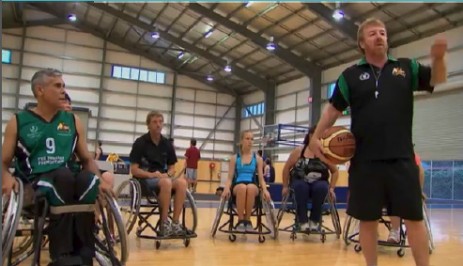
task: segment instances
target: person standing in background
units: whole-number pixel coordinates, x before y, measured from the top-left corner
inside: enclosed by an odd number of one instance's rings
[[[198,162],[201,157],[200,152],[200,151],[196,146],[197,142],[196,139],[191,139],[190,142],[190,147],[186,150],[185,154],[185,158],[186,180],[187,178],[189,188],[191,192],[196,192],[197,182],[197,174]]]

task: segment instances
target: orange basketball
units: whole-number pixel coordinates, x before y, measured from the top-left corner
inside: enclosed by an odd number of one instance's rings
[[[324,153],[325,157],[330,161],[335,164],[342,164],[350,160],[354,156],[355,150],[355,138],[353,134],[349,130],[344,127],[340,126],[335,126],[326,130],[322,136],[321,140]]]

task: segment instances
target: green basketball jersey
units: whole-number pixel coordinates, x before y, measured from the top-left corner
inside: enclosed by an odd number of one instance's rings
[[[48,122],[34,112],[28,110],[19,112],[16,116],[18,128],[17,133],[18,135],[16,153],[16,168],[20,173],[22,177],[31,178],[39,174],[48,172],[62,167],[66,167],[74,152],[78,139],[74,116],[71,112],[59,111],[52,120]]]

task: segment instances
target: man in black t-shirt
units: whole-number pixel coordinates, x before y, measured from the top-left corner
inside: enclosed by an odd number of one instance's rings
[[[444,56],[447,49],[447,42],[443,39],[436,40],[431,49],[432,68],[423,66],[413,59],[404,58],[396,59],[388,54],[387,33],[383,22],[376,19],[367,19],[358,28],[358,45],[364,56],[358,63],[344,70],[338,78],[334,92],[321,117],[313,137],[310,142],[310,149],[320,158],[324,160],[320,137],[325,130],[333,125],[343,110],[350,106],[351,110],[351,130],[356,140],[356,150],[349,169],[349,193],[350,193],[347,213],[360,221],[360,242],[367,266],[377,266],[377,231],[378,221],[381,217],[383,205],[387,207],[390,215],[404,218],[407,229],[408,238],[417,265],[429,266],[429,258],[427,233],[423,220],[421,192],[417,169],[414,160],[412,139],[413,91],[420,90],[432,92],[436,84],[445,82],[447,76]]]
[[[164,120],[163,116],[160,112],[152,111],[147,116],[146,122],[149,132],[136,139],[132,147],[130,155],[131,171],[133,176],[138,179],[142,186],[147,189],[150,193],[155,192],[160,205],[161,213],[161,232],[164,236],[173,235],[183,235],[184,229],[179,221],[179,218],[182,210],[186,195],[187,184],[186,180],[182,177],[172,180],[175,173],[174,167],[177,159],[174,149],[168,139],[161,135]],[[168,219],[168,214],[172,191],[175,191],[174,199],[173,220],[172,225]]]

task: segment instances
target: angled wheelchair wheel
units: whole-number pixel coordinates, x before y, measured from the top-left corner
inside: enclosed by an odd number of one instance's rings
[[[118,204],[114,198],[106,194],[103,198],[98,200],[97,204],[99,211],[99,219],[100,223],[98,225],[99,229],[96,235],[96,258],[100,265],[104,266],[108,265],[119,266],[125,265],[128,259],[128,248],[126,228],[124,225]]]
[[[123,181],[116,191],[116,197],[117,203],[120,208],[120,212],[125,225],[126,231],[128,235],[135,225],[140,208],[141,200],[141,190],[140,183],[134,179]]]
[[[435,248],[433,238],[430,221],[427,207],[425,203],[423,201],[423,215],[424,221],[428,234],[429,248],[429,252],[432,253],[432,252]]]
[[[228,201],[228,199],[225,199],[221,198],[218,209],[217,209],[215,218],[214,219],[211,231],[211,236],[214,237],[215,237],[216,233],[220,223],[221,218],[224,212],[225,207]]]
[[[340,238],[342,229],[341,227],[339,215],[336,206],[336,200],[331,198],[331,196],[327,196],[329,197],[330,208],[330,212],[331,218],[336,235],[338,239]]]
[[[197,207],[194,199],[192,194],[187,189],[183,214],[184,212],[184,225],[186,229],[194,233],[196,232],[198,222]]]
[[[18,225],[18,228],[14,237],[11,252],[12,252],[11,257],[11,266],[18,265],[34,253],[33,242],[33,221],[31,221],[26,217],[22,216]],[[43,237],[44,240],[46,237]]]
[[[277,218],[275,214],[275,209],[273,201],[268,202],[264,200],[264,199],[261,195],[262,207],[263,205],[263,210],[265,214],[267,225],[271,232],[271,236],[275,239],[279,238],[278,237],[278,222]]]
[[[343,239],[346,245],[348,245],[352,242],[352,238],[356,237],[358,234],[359,222],[360,221],[350,216],[346,216],[346,219],[344,224],[343,235]]]
[[[287,211],[287,204],[290,196],[289,195],[285,195],[287,196],[284,196],[281,202],[281,204],[277,214],[277,226],[278,228],[280,224],[286,211]]]
[[[3,196],[2,199],[2,213],[3,211],[2,220],[2,265],[8,257],[9,252],[10,253],[13,242],[18,226],[20,219],[20,215],[22,211],[23,203],[24,189],[23,184],[20,179],[16,179],[19,188],[17,193],[13,191],[9,197]]]

